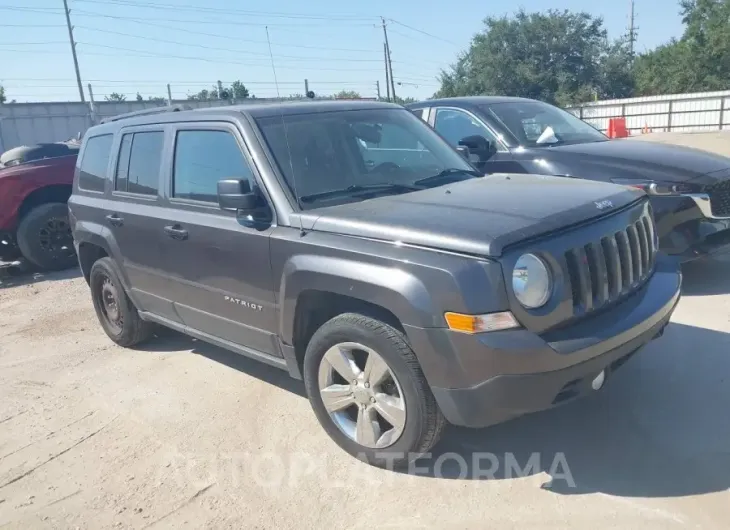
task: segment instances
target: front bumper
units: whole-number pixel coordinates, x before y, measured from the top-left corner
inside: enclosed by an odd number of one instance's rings
[[[713,214],[711,207],[709,195],[703,194],[689,194],[680,196],[651,197],[651,203],[654,210],[660,249],[684,262],[720,253],[730,251],[730,217],[721,217]]]
[[[665,258],[659,258],[656,271],[644,287],[619,304],[604,312],[567,327],[550,331],[539,336],[524,329],[471,335],[453,333],[444,329],[420,329],[406,326],[406,332],[418,356],[435,397],[446,419],[452,424],[470,427],[483,427],[502,422],[521,415],[546,409],[566,402],[591,391],[590,382],[604,369],[609,374],[627,360],[629,356],[661,333],[667,324],[680,297],[681,275],[676,264]],[[450,358],[450,369],[437,371],[435,365]]]

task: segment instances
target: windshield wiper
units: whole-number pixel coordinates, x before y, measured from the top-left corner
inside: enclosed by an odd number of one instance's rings
[[[478,171],[469,169],[447,168],[436,174],[431,176],[416,180],[412,185],[419,186],[425,186],[433,183],[450,176],[458,174],[464,174],[476,177],[481,177],[485,175]]]
[[[321,192],[307,195],[300,197],[301,202],[313,202],[322,199],[332,198],[354,194],[361,192],[374,191],[418,191],[424,188],[415,184],[387,183],[372,183],[361,185],[352,185],[345,188]]]

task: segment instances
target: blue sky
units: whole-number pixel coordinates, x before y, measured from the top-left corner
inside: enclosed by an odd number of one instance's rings
[[[83,82],[92,84],[97,100],[112,92],[125,93],[130,100],[138,91],[144,96],[165,96],[168,81],[175,99],[211,86],[219,79],[228,83],[240,79],[259,98],[277,95],[264,28],[268,25],[281,96],[303,92],[306,77],[315,93],[329,94],[344,89],[353,89],[368,97],[375,96],[377,80],[385,94],[381,16],[388,19],[389,37],[398,96],[429,97],[439,87],[435,78],[440,69],[453,62],[457,53],[467,47],[473,34],[480,30],[485,16],[509,14],[522,7],[528,11],[555,9],[583,10],[602,17],[612,38],[626,32],[630,1],[594,2],[575,0],[523,0],[515,4],[480,0],[435,3],[429,11],[421,0],[374,0],[352,3],[331,0],[238,2],[231,0],[69,0]],[[7,98],[22,101],[76,101],[78,97],[61,0],[0,0],[0,84],[5,85]],[[681,35],[682,29],[677,0],[636,0],[639,51],[648,49]]]

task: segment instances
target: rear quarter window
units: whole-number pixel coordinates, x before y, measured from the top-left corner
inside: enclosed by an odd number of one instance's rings
[[[103,192],[106,178],[113,140],[113,134],[106,134],[88,138],[84,149],[82,158],[79,165],[78,187],[82,190],[98,192]]]

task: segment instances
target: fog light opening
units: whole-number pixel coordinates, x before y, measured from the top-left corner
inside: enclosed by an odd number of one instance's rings
[[[592,389],[596,391],[600,390],[604,384],[606,375],[605,370],[603,370],[592,380],[591,385]]]

